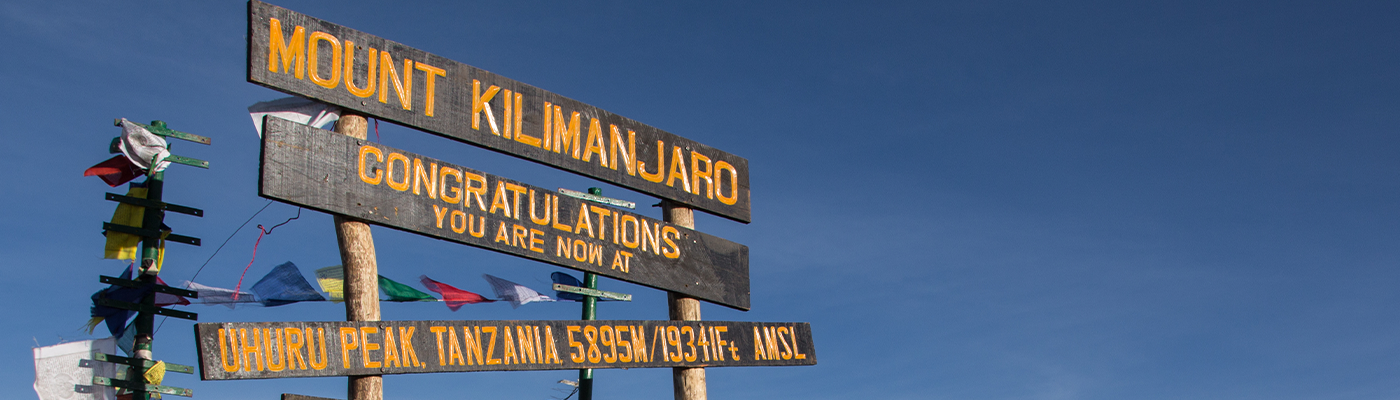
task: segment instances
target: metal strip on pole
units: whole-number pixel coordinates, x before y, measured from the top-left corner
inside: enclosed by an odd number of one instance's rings
[[[673,368],[673,387],[675,400],[707,400],[707,388],[704,368]],[[700,300],[673,292],[668,292],[668,307],[670,320],[690,321],[697,321],[701,320]],[[662,204],[664,221],[673,224],[693,230],[695,226],[693,209],[663,199]]]
[[[380,321],[378,278],[376,253],[369,225],[365,222],[335,214],[334,218],[337,238],[343,267],[344,295],[347,321]],[[381,375],[365,375],[348,377],[347,400],[383,400],[383,384]],[[363,140],[367,139],[367,120],[364,116],[353,114],[345,114],[335,123],[335,132]]]

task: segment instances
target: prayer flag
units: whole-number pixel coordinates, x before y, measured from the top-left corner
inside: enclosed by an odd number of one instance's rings
[[[141,238],[135,235],[107,230],[104,252],[104,258],[110,259],[131,260],[137,258],[139,242]],[[129,226],[138,228],[142,227],[145,207],[136,206],[119,202],[111,220],[111,224]],[[147,188],[132,186],[127,192],[126,196],[144,199],[147,195]]]
[[[110,186],[115,187],[133,180],[145,174],[145,171],[133,163],[123,155],[117,155],[85,170],[83,176],[97,176]]]
[[[159,172],[164,170],[171,163],[165,160],[170,154],[166,140],[162,137],[152,133],[140,125],[131,122],[123,118],[121,124],[123,131],[120,143],[120,150],[130,161],[141,169]],[[151,167],[154,161],[154,168]]]
[[[323,292],[327,292],[330,301],[339,302],[343,302],[343,266],[338,265],[321,268],[315,271],[317,282]]]
[[[239,292],[240,300],[233,300],[234,290],[208,286],[186,280],[183,285],[188,289],[198,293],[197,302],[206,305],[223,305],[233,310],[236,304],[241,303],[256,303],[253,294],[246,292]]]
[[[389,301],[401,302],[422,301],[436,301],[437,299],[428,294],[405,285],[391,280],[381,275],[378,278],[379,288],[387,296]]]
[[[519,284],[487,274],[483,274],[483,278],[487,280],[490,284],[497,297],[502,300],[510,302],[513,308],[517,308],[524,304],[532,302],[553,302],[555,300],[534,290]]]
[[[420,276],[420,281],[426,288],[443,296],[443,299],[450,310],[456,311],[466,304],[473,304],[487,302],[493,302],[497,300],[488,299],[478,294],[460,289],[431,279],[425,276]]]
[[[64,343],[52,346],[34,348],[35,375],[34,388],[40,400],[110,400],[116,398],[115,388],[91,384],[94,376],[111,378],[115,376],[115,365],[104,362],[91,362],[89,367],[80,367],[81,360],[93,360],[93,353],[112,354],[115,350],[115,339],[111,338]]]
[[[325,301],[326,299],[317,292],[302,275],[296,266],[289,261],[276,267],[254,285],[251,290],[260,302],[265,306],[271,307],[289,304],[301,301]]]

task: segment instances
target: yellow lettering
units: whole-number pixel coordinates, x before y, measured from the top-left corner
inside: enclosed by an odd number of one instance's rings
[[[641,161],[639,156],[637,162],[637,168],[644,179],[651,182],[659,183],[663,181],[665,173],[664,170],[664,142],[658,139],[657,144],[657,156],[656,173],[650,173],[646,172],[646,163]]]
[[[684,158],[681,152],[681,147],[673,146],[672,158],[671,158],[668,177],[665,184],[670,187],[675,187],[674,184],[678,177],[682,184],[681,188],[687,192],[691,191],[690,181],[687,175],[685,167]]]
[[[680,251],[677,244],[672,240],[672,236],[679,240],[680,236],[679,230],[671,226],[665,226],[661,229],[663,241],[668,245],[669,249],[662,249],[661,252],[665,257],[675,259],[680,257]]]
[[[411,110],[412,103],[411,99],[413,62],[407,58],[403,58],[403,73],[401,78],[396,68],[391,55],[387,50],[380,50],[379,92],[378,100],[386,105],[391,82],[394,90],[403,110]]]
[[[437,199],[438,173],[438,166],[435,162],[430,164],[431,171],[425,167],[420,159],[415,158],[413,161],[414,167],[414,178],[412,188],[413,195],[421,195],[420,186],[426,187],[429,198]],[[427,182],[427,184],[422,183]]]
[[[297,79],[303,79],[305,70],[305,46],[306,40],[304,26],[295,26],[292,36],[289,41],[284,35],[280,20],[276,18],[270,18],[268,44],[269,42],[268,71],[278,73],[279,59],[282,73],[293,72]]]
[[[636,164],[635,131],[628,129],[626,148],[624,150],[621,135],[618,126],[610,124],[610,140],[611,146],[610,153],[611,161],[610,168],[617,171],[619,162],[622,162],[626,170],[629,175],[635,176],[636,172],[635,168]]]
[[[355,46],[354,42],[347,39],[344,43],[344,80],[347,90],[354,95],[358,97],[365,98],[372,97],[376,90],[376,76],[378,61],[378,53],[377,49],[369,48],[366,60],[366,64],[365,87],[357,87],[354,83],[354,54]]]
[[[462,200],[463,192],[462,188],[458,186],[449,186],[447,178],[452,177],[456,178],[459,185],[464,182],[462,171],[448,166],[443,166],[439,171],[438,175],[440,184],[438,191],[441,200],[449,204],[457,204]]]
[[[489,103],[501,89],[500,87],[493,85],[488,88],[485,93],[481,93],[481,84],[479,80],[473,79],[472,112],[471,123],[474,130],[480,130],[480,121],[479,116],[484,110],[487,114],[487,119],[492,132],[497,135],[501,134],[494,121],[494,117],[491,112]]]
[[[235,334],[226,334],[231,329],[220,328],[218,332],[219,336],[221,363],[225,372],[236,372],[240,368],[242,363],[241,356],[237,353],[239,349],[237,335]],[[227,362],[231,353],[235,362],[231,365]],[[229,352],[230,347],[234,349],[234,353]]]
[[[333,36],[325,32],[317,31],[310,35],[307,51],[308,53],[307,58],[310,78],[315,83],[328,89],[334,89],[340,84],[341,76],[341,46],[339,40]],[[331,48],[332,58],[331,68],[332,73],[330,79],[322,79],[318,74],[319,62],[318,58],[319,46],[319,41],[324,41],[330,44]]]
[[[407,191],[411,180],[410,161],[402,154],[391,152],[388,157],[385,174],[388,186],[398,191]],[[402,173],[400,176],[403,178],[401,182],[394,180],[394,174],[396,161],[402,164]]]
[[[364,368],[381,368],[381,363],[377,361],[372,361],[371,356],[369,352],[375,350],[379,350],[379,343],[368,341],[367,334],[378,333],[378,327],[359,327],[360,337],[360,347],[362,356],[362,360]]]
[[[435,100],[435,77],[440,76],[445,77],[445,70],[419,62],[415,64],[415,68],[426,73],[425,80],[425,88],[426,92],[425,103],[425,116],[434,116]]]
[[[357,329],[353,327],[341,327],[339,336],[340,338],[342,355],[343,367],[345,369],[351,368],[350,363],[350,350],[358,349],[359,343],[359,334]]]
[[[706,184],[705,193],[710,199],[714,199],[714,181],[712,177],[713,170],[710,158],[707,157],[697,152],[691,151],[691,176],[694,182],[691,192],[693,194],[700,194],[702,182]],[[700,168],[703,161],[704,169]]]
[[[597,154],[599,157],[599,164],[607,168],[610,164],[604,151],[606,147],[599,119],[594,118],[590,118],[590,124],[588,137],[585,141],[585,146],[582,156],[582,161],[586,162],[590,162],[592,154]]]
[[[732,205],[736,204],[738,195],[738,174],[736,169],[727,162],[721,160],[715,162],[715,176],[717,180],[716,185],[713,191],[722,203],[728,205]],[[719,183],[724,183],[719,179],[722,171],[728,171],[727,175],[729,179],[729,187],[728,197],[720,188]]]
[[[383,178],[383,174],[375,169],[373,177],[366,174],[366,159],[368,154],[372,154],[376,157],[376,162],[383,162],[384,158],[381,150],[375,147],[368,145],[363,145],[360,150],[358,166],[359,176],[362,181],[371,185],[376,185],[380,184]]]

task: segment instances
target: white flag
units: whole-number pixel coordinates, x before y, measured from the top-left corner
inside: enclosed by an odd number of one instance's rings
[[[513,308],[517,308],[524,304],[532,302],[551,302],[555,301],[554,299],[522,285],[487,274],[483,274],[483,278],[486,279],[491,286],[496,296],[501,300],[510,302]]]
[[[139,125],[122,118],[121,123],[123,130],[120,150],[130,161],[143,169],[149,170],[153,161],[157,161],[155,172],[163,171],[171,163],[164,160],[171,154],[167,148],[167,142],[163,137],[156,135]]]
[[[260,102],[248,107],[248,111],[253,120],[257,134],[261,137],[264,116],[269,115],[310,126],[319,128],[328,123],[334,122],[339,119],[340,108],[323,103],[300,97],[288,97],[276,100]]]
[[[238,300],[233,299],[234,290],[208,286],[185,280],[184,285],[188,290],[192,290],[198,293],[198,297],[195,302],[207,305],[223,305],[233,310],[236,304],[241,303],[256,303],[254,295],[245,291],[238,292]]]
[[[113,378],[115,373],[115,367],[111,363],[92,361],[87,362],[87,367],[80,366],[81,360],[92,360],[95,352],[112,354],[116,351],[115,338],[110,338],[64,343],[52,346],[34,348],[35,368],[35,382],[33,387],[41,400],[111,400],[116,398],[113,387],[93,385],[93,376]]]

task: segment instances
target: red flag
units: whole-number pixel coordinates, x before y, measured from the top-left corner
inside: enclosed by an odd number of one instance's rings
[[[464,305],[496,301],[484,297],[475,293],[459,289],[449,285],[438,282],[425,276],[420,276],[421,282],[426,288],[443,296],[443,299],[450,310],[456,311]]]
[[[98,176],[111,187],[115,187],[128,182],[144,174],[145,171],[131,162],[128,158],[123,155],[118,155],[92,167],[84,171],[84,176]]]

